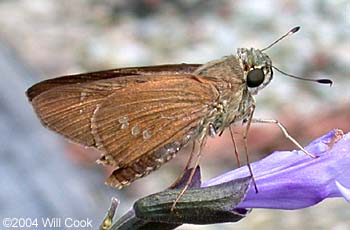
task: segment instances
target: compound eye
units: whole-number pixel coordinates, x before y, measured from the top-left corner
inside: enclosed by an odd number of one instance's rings
[[[249,70],[247,77],[247,86],[251,88],[257,87],[263,83],[265,78],[265,75],[262,69],[254,69],[250,71]]]

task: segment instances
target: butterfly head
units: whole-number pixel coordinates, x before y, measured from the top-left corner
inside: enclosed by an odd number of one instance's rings
[[[243,68],[244,74],[244,79],[246,83],[248,90],[254,95],[256,94],[267,85],[269,84],[273,77],[272,64],[271,60],[268,55],[262,52],[261,50],[252,48],[248,49],[249,48],[239,48],[237,51],[237,56],[239,59]]]

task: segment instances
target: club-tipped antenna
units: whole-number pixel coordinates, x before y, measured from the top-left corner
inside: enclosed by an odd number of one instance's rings
[[[274,66],[271,67],[276,70],[282,74],[289,77],[297,79],[306,81],[310,81],[319,83],[324,84],[329,84],[331,87],[333,83],[330,79],[312,79],[304,78],[289,74],[281,70]]]
[[[293,28],[285,34],[272,43],[266,47],[260,50],[263,51],[264,51],[270,48],[280,41],[286,37],[291,35],[295,33],[300,30],[300,26],[297,26]]]

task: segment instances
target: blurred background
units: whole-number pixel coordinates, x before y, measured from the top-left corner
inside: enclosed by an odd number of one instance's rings
[[[292,79],[276,73],[271,84],[256,97],[257,103],[256,117],[277,119],[285,125],[293,137],[304,145],[334,128],[341,128],[347,133],[350,129],[350,2],[345,0],[334,1],[246,0],[225,1],[181,0],[131,0],[127,1],[39,0],[34,1],[0,0],[0,217],[28,217],[35,218],[48,217],[92,219],[94,228],[98,227],[109,205],[111,196],[116,196],[122,201],[117,216],[123,214],[137,198],[165,189],[174,181],[184,168],[188,155],[188,147],[181,151],[177,158],[145,178],[120,191],[103,185],[109,171],[94,163],[100,154],[71,143],[41,126],[25,96],[25,90],[38,81],[61,75],[121,67],[175,63],[203,63],[234,53],[237,47],[263,48],[296,25],[300,25],[302,30],[267,51],[275,66],[289,73],[309,78],[329,77],[335,82],[332,87]],[[341,230],[350,229],[350,205],[341,199],[329,199],[313,207],[302,210],[290,211],[255,209],[248,217],[237,223],[206,226],[183,225],[177,229],[328,229]],[[202,173],[205,180],[236,167],[233,147],[229,135],[226,131],[222,137],[208,140],[202,160]],[[271,125],[254,125],[250,131],[248,144],[252,160],[258,160],[275,150],[296,149],[282,135],[279,129]],[[241,150],[240,134],[236,138]]]

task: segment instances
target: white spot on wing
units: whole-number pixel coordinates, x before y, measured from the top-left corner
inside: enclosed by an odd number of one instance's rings
[[[143,131],[143,139],[146,140],[150,139],[152,135],[150,131],[146,129],[146,130]]]
[[[133,126],[131,130],[131,134],[134,136],[138,136],[141,132],[139,127],[140,126],[136,125],[134,126]]]
[[[80,101],[83,101],[87,95],[86,92],[81,92]]]
[[[118,120],[118,121],[121,125],[121,129],[125,129],[128,128],[129,124],[128,121],[128,117],[122,116],[124,117],[120,117]]]

